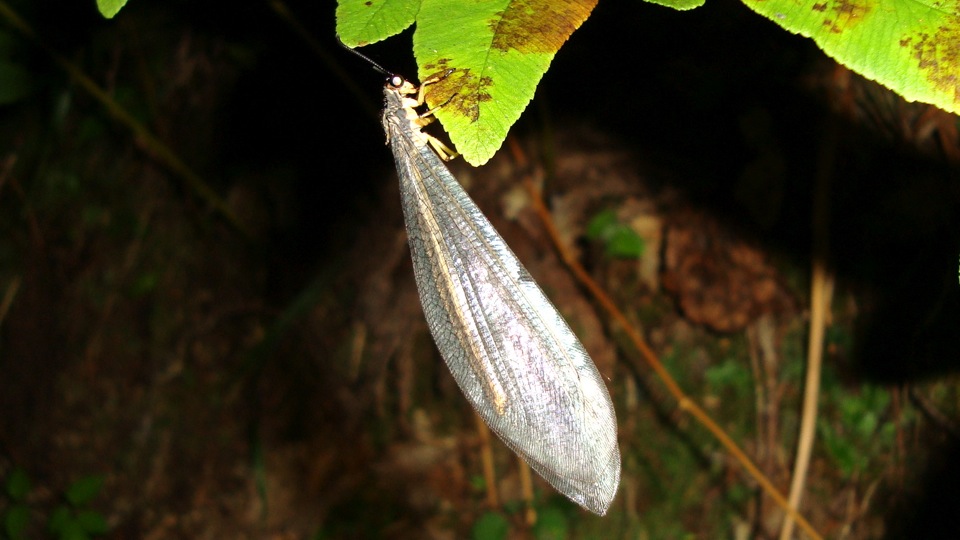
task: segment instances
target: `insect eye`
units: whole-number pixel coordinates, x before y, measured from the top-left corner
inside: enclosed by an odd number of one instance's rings
[[[398,88],[402,86],[404,82],[404,80],[401,76],[397,75],[392,75],[389,80],[389,85],[395,88]]]

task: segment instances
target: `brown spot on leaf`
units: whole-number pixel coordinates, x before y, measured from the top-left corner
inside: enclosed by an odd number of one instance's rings
[[[493,35],[492,48],[503,52],[514,50],[524,53],[555,53],[588,16],[596,4],[596,0],[528,0],[517,2],[512,2],[508,8],[499,12],[488,23]]]
[[[423,68],[426,72],[427,71],[443,72],[447,70],[449,65],[450,59],[445,57],[439,59],[435,62],[432,62],[424,65]]]
[[[912,42],[916,65],[933,85],[955,103],[960,102],[960,16],[955,15],[945,24],[937,29],[934,35],[924,33],[905,37],[900,40],[901,45]]]
[[[439,78],[427,88],[426,100],[431,108],[441,106],[446,110],[452,110],[474,122],[478,120],[480,112],[480,103],[487,102],[492,100],[489,90],[493,83],[492,78],[486,76],[478,78],[470,69],[458,69],[444,76],[444,69],[428,76],[424,80]]]
[[[864,21],[872,9],[872,5],[865,0],[836,0],[831,3],[820,3],[812,5],[811,10],[815,12],[825,12],[829,9],[833,14],[833,18],[828,18],[823,21],[823,26],[828,27],[828,31],[835,34],[840,34],[846,31]]]

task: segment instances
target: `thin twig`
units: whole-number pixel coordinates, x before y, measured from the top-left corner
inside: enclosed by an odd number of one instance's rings
[[[795,509],[799,508],[805,485],[815,437],[822,363],[825,322],[825,314],[831,301],[825,290],[828,282],[832,280],[822,260],[815,259],[813,265],[811,300],[811,315],[808,345],[807,365],[800,427],[796,455],[789,496],[790,506]],[[789,540],[793,533],[793,518],[788,515],[785,519],[781,528],[780,540]]]
[[[956,441],[960,441],[960,427],[955,420],[951,419],[949,416],[939,409],[935,403],[918,391],[915,387],[911,387],[908,392],[909,399],[934,426],[948,435]]]
[[[829,218],[830,186],[839,144],[839,126],[835,118],[831,117],[827,122],[818,158],[814,189],[813,209],[811,219],[813,243],[810,302],[811,306],[810,326],[808,340],[807,364],[799,434],[789,496],[790,507],[798,509],[801,502],[815,438],[825,330],[833,291],[833,276],[827,267],[829,252]],[[789,540],[792,536],[794,523],[789,514],[784,520],[781,529],[780,540]]]
[[[537,514],[533,504],[533,484],[532,477],[529,466],[518,454],[516,457],[518,464],[518,471],[523,498],[525,502],[524,522],[531,527],[536,524],[537,518]]]
[[[529,179],[524,182],[534,208],[553,242],[561,258],[576,278],[590,293],[616,324],[620,326],[643,357],[648,366],[658,375],[661,381],[677,402],[679,409],[688,413],[701,423],[727,450],[758,483],[761,487],[784,511],[793,516],[805,531],[813,538],[818,540],[822,538],[807,520],[788,505],[786,499],[723,429],[698,405],[686,395],[647,344],[645,340],[607,294],[589,275],[560,240],[560,235],[549,211],[545,205],[538,187]]]
[[[92,80],[78,67],[48,45],[36,33],[6,2],[0,0],[0,15],[25,36],[33,41],[48,53],[53,60],[78,84],[91,96],[103,106],[109,115],[129,129],[136,139],[146,150],[184,181],[188,188],[209,205],[240,233],[249,238],[246,228],[223,199],[195,172],[181,160],[173,150],[154,136],[148,129],[121,106],[105,91]]]
[[[499,498],[497,490],[496,479],[490,433],[488,428],[479,413],[474,410],[474,416],[481,445],[481,460],[484,478],[486,485],[486,491],[487,503],[490,508],[495,508],[499,507]]]

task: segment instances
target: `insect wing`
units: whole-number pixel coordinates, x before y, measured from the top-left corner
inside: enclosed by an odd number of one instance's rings
[[[401,123],[385,121],[400,178],[404,214],[418,289],[428,325],[444,360],[464,394],[492,430],[555,488],[590,511],[603,515],[616,493],[620,475],[620,456],[617,443],[615,414],[609,394],[597,370],[582,345],[524,267],[438,157],[425,145],[416,145]]]

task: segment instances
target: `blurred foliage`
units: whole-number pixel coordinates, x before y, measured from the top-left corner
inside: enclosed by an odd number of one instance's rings
[[[63,495],[64,502],[55,506],[45,520],[47,531],[59,540],[88,540],[105,534],[110,530],[105,518],[100,512],[90,508],[91,503],[101,493],[103,485],[103,476],[84,476],[68,486]],[[12,470],[5,482],[5,493],[10,502],[0,515],[3,523],[3,539],[18,540],[36,536],[31,531],[31,519],[40,519],[44,510],[31,504],[27,499],[32,483],[24,469],[17,467]]]
[[[634,259],[641,257],[644,253],[645,246],[642,238],[632,229],[627,225],[620,222],[614,210],[604,210],[599,213],[588,222],[586,230],[586,235],[589,239],[601,242],[604,246],[606,255],[612,257]]]
[[[508,537],[509,527],[509,522],[500,514],[496,512],[488,512],[483,514],[474,522],[471,535],[474,540],[503,540]]]

